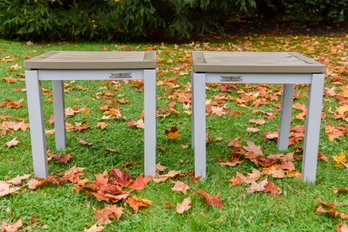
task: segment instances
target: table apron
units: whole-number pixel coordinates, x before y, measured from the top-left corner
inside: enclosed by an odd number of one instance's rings
[[[293,84],[310,84],[312,81],[312,74],[257,74],[229,73],[206,73],[206,83],[223,83],[230,84],[234,83],[239,84]]]
[[[144,80],[144,70],[38,70],[38,74],[39,80]]]

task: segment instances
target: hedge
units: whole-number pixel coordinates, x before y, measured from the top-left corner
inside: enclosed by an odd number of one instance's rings
[[[347,20],[348,0],[342,0],[222,0],[218,1],[212,0],[0,0],[0,36],[9,39],[36,40],[72,40],[76,41],[91,40],[132,40],[142,38],[149,38],[174,39],[189,38],[196,35],[205,35],[211,33],[222,33],[230,21],[243,19],[262,20],[271,20],[277,22],[286,22],[297,25],[316,24],[324,22],[341,22]]]

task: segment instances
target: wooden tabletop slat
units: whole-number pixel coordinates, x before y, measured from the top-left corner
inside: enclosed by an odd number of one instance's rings
[[[326,69],[325,65],[318,62],[313,59],[306,57],[301,54],[294,52],[219,52],[197,51],[192,52],[192,64],[194,72],[223,73],[324,73]]]
[[[156,53],[153,51],[131,51],[119,52],[107,51],[103,52],[95,51],[52,51],[25,61],[25,69],[50,69],[55,70],[59,69],[80,70],[121,69],[151,69],[156,68]]]

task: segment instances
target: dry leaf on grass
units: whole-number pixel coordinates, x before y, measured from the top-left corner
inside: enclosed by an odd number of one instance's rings
[[[6,232],[15,232],[19,231],[19,229],[23,227],[23,223],[22,219],[19,219],[18,221],[12,224],[10,223],[6,223],[8,222],[3,221],[1,227],[0,226],[1,231]]]
[[[173,183],[175,184],[172,188],[173,191],[176,192],[183,192],[181,193],[186,194],[187,190],[191,188],[188,185],[181,181],[177,181]]]
[[[191,201],[190,197],[186,197],[188,198],[185,198],[181,204],[177,203],[176,210],[177,213],[181,214],[185,212],[186,211],[191,208]]]
[[[196,193],[205,198],[206,202],[207,205],[220,209],[224,209],[223,205],[220,198],[220,194],[218,194],[214,197],[213,197],[207,193],[203,191],[199,190],[196,190]]]

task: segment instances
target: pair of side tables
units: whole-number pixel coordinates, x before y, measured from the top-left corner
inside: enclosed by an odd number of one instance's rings
[[[278,143],[278,150],[287,150],[289,137],[294,89],[295,84],[310,84],[306,123],[302,168],[302,180],[306,182],[315,182],[316,176],[322,101],[326,66],[298,53],[284,52],[216,52],[194,51],[192,57],[192,146],[194,150],[194,163],[195,176],[206,178],[206,83],[269,84],[284,84]],[[60,150],[65,149],[64,92],[63,80],[144,80],[144,172],[146,176],[154,176],[156,169],[156,53],[152,51],[122,52],[90,52],[68,51],[53,51],[30,59],[25,62],[26,71],[25,75],[27,91],[33,163],[35,176],[43,178],[48,177],[48,168],[45,138],[44,120],[40,84],[41,80],[49,80],[53,82],[53,96],[56,148]]]

